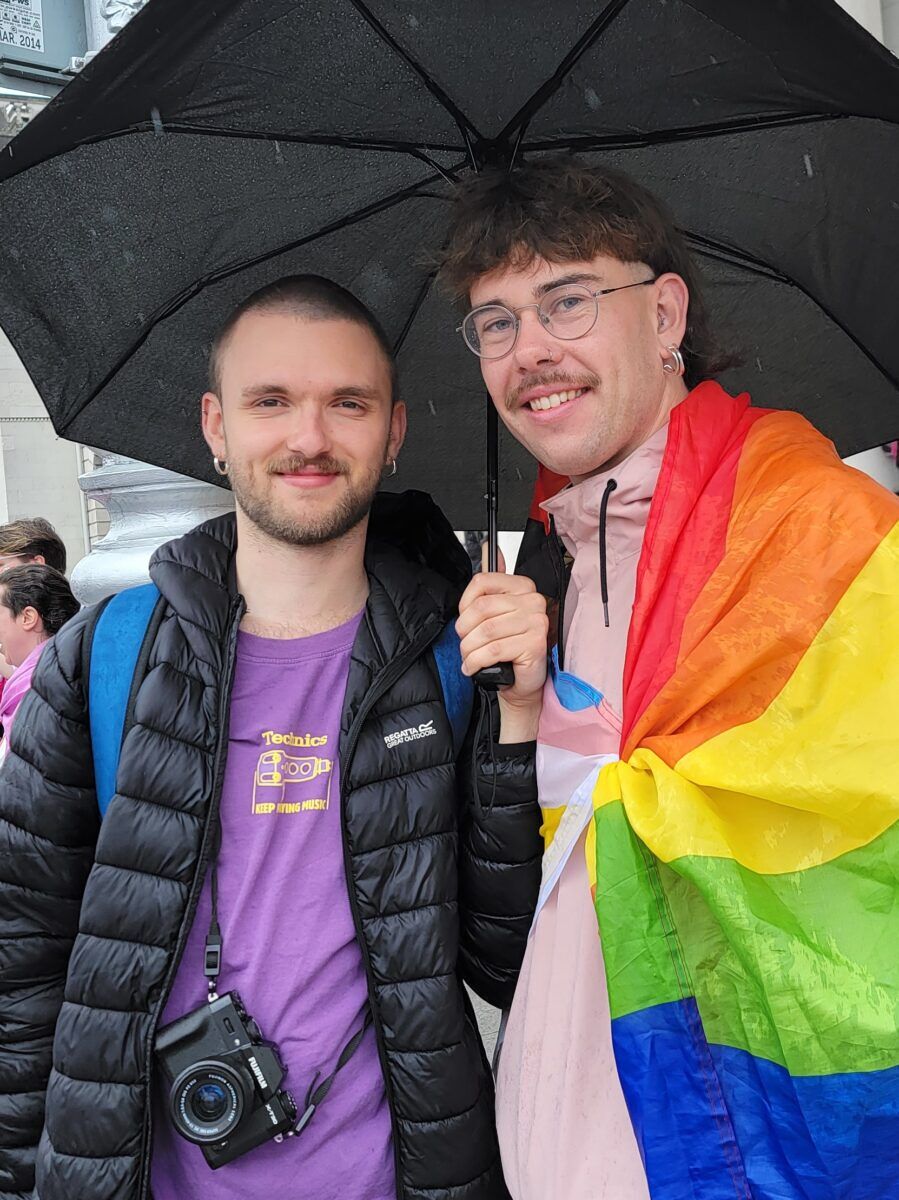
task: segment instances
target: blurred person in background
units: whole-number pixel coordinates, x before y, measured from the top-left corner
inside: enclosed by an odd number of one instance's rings
[[[0,526],[0,570],[28,563],[45,564],[64,574],[67,563],[65,545],[51,524],[43,518],[37,517],[17,520]]]
[[[58,570],[42,562],[11,567],[0,572],[0,646],[5,659],[13,669],[6,681],[0,701],[0,723],[4,732],[0,745],[0,761],[6,757],[13,718],[30,687],[32,676],[41,655],[49,641],[67,621],[79,611],[79,606],[64,575]]]
[[[45,563],[64,574],[66,569],[66,547],[53,527],[44,517],[20,519],[0,526],[0,571],[27,563]],[[1,703],[7,679],[14,669],[13,665],[0,653],[0,699]]]

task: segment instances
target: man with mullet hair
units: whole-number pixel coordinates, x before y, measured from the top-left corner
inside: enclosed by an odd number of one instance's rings
[[[0,1195],[50,1200],[268,1200],[506,1200],[496,1137],[492,1079],[463,981],[499,1007],[510,1003],[540,880],[533,748],[509,709],[497,745],[474,745],[454,618],[471,567],[443,515],[422,492],[377,496],[381,477],[396,472],[407,422],[389,344],[372,314],[345,289],[314,275],[278,279],[246,299],[225,322],[212,347],[201,425],[216,469],[234,490],[236,514],[208,522],[154,553],[150,584],[76,617],[45,651],[17,720],[0,784]],[[497,659],[531,662],[545,652],[545,628],[527,642],[497,641]],[[138,667],[119,680],[130,652]]]
[[[460,328],[503,422],[541,465],[522,575],[479,574],[463,596],[458,630],[468,673],[486,666],[499,635],[511,643],[534,625],[532,575],[556,604],[557,630],[548,668],[517,677],[505,700],[516,704],[521,737],[536,736],[544,853],[541,895],[498,1062],[497,1122],[507,1184],[515,1200],[841,1200],[895,1196],[899,1171],[899,956],[899,721],[899,501],[840,461],[831,444],[795,413],[752,409],[748,395],[729,396],[713,378],[729,362],[710,338],[697,271],[670,215],[636,180],[571,158],[548,158],[485,173],[461,184],[442,271],[465,314]]]

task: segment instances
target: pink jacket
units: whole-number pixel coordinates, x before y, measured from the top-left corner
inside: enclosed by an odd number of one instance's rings
[[[0,699],[0,725],[3,729],[3,739],[0,745],[0,758],[5,758],[8,749],[10,733],[15,713],[30,688],[32,677],[41,654],[49,643],[49,639],[37,645],[6,681]]]

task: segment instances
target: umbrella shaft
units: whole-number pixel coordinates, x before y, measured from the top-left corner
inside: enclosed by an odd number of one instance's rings
[[[487,524],[488,570],[495,573],[498,566],[498,419],[495,407],[488,396],[487,405]]]

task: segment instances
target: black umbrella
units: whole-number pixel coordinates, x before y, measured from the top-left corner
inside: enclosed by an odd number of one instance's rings
[[[436,287],[428,256],[442,244],[451,179],[487,163],[567,147],[630,172],[670,203],[709,282],[710,311],[746,358],[731,384],[751,391],[756,403],[802,410],[848,454],[897,436],[899,361],[894,280],[899,257],[899,65],[831,0],[522,0],[504,5],[493,0],[214,0],[152,0],[127,27],[0,155],[0,319],[62,435],[216,481],[197,425],[206,343],[227,310],[256,286],[292,271],[319,271],[353,289],[377,312],[397,346],[412,428],[395,483],[429,489],[459,529],[483,525],[485,404],[476,361],[453,332],[459,318]],[[512,529],[523,523],[534,470],[522,450],[510,444],[503,453],[501,525]]]

